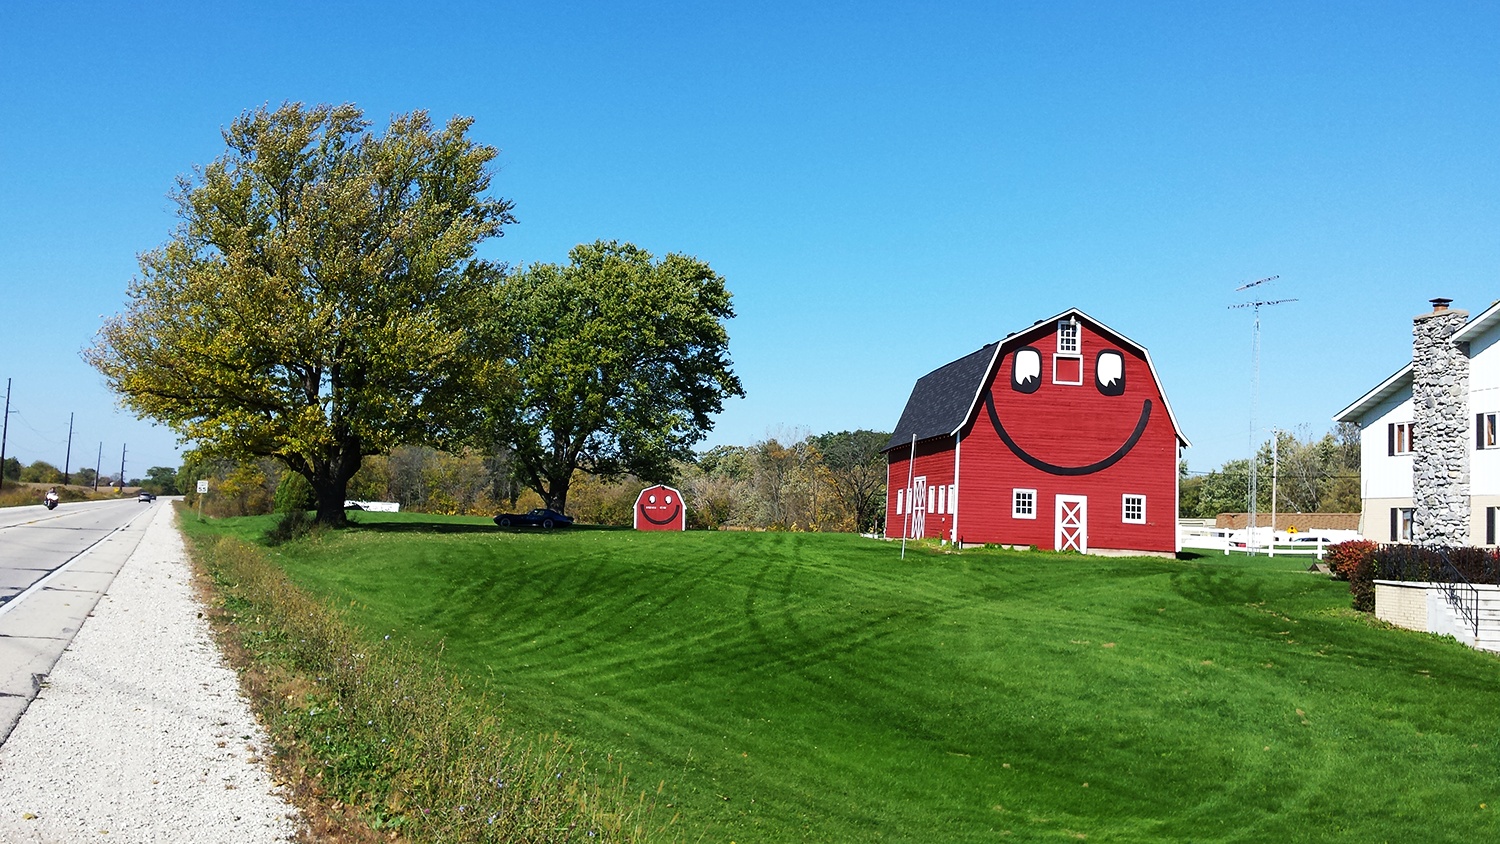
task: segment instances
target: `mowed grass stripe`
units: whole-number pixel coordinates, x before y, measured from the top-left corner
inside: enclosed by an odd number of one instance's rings
[[[988,841],[1005,832],[1015,840],[1182,841],[1480,840],[1500,833],[1490,807],[1500,795],[1500,660],[1445,640],[1382,628],[1349,611],[1346,586],[1301,571],[1306,562],[1282,558],[1114,559],[998,551],[952,554],[915,546],[901,562],[896,546],[849,536],[776,533],[501,532],[481,521],[401,514],[361,514],[361,528],[275,549],[296,580],[340,603],[354,602],[353,619],[370,633],[443,644],[443,661],[487,685],[521,729],[563,731],[593,755],[613,754],[643,786],[667,780],[667,798],[691,832],[716,841]],[[225,521],[220,528],[254,536],[268,521]]]

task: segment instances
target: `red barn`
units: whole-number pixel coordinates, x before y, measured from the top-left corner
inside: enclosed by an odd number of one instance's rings
[[[1120,552],[1172,554],[1177,551],[1178,458],[1186,445],[1146,349],[1074,308],[1014,334],[919,378],[887,447],[888,466],[887,537],[925,537],[970,543],[989,543],[1097,553]]]
[[[634,526],[636,530],[668,530],[681,531],[685,530],[685,505],[679,490],[663,485],[656,485],[645,489],[638,495],[635,507]]]

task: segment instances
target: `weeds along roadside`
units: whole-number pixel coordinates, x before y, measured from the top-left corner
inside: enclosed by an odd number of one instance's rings
[[[409,647],[387,640],[374,645],[361,638],[339,610],[298,589],[263,549],[238,539],[189,530],[189,548],[209,598],[215,628],[279,754],[278,772],[301,802],[336,801],[354,809],[371,829],[394,832],[408,842],[652,842],[677,840],[671,821],[654,818],[655,793],[635,793],[618,768],[593,769],[558,736],[528,737],[510,734],[497,708],[469,694],[458,680]]]

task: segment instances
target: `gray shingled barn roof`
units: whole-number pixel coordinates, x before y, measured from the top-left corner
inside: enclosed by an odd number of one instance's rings
[[[987,373],[998,343],[989,344],[920,378],[915,385],[891,438],[883,451],[911,443],[913,435],[920,441],[953,433],[964,423]]]

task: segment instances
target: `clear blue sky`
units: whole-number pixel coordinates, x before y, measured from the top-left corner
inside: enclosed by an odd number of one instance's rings
[[[413,108],[475,117],[474,137],[502,149],[494,192],[514,200],[520,222],[482,252],[512,264],[563,260],[572,244],[606,237],[702,257],[727,278],[739,315],[730,325],[732,359],[749,395],[729,403],[705,444],[748,444],[773,433],[892,427],[917,376],[1044,317],[1077,306],[1149,348],[1187,437],[1191,468],[1205,470],[1248,452],[1251,318],[1233,287],[1280,273],[1268,297],[1301,300],[1264,312],[1260,425],[1327,431],[1331,415],[1398,368],[1409,355],[1410,321],[1436,295],[1477,312],[1500,294],[1500,5],[1492,3],[749,3],[15,3],[0,4],[0,376],[14,379],[9,454],[62,463],[69,411],[77,414],[73,464],[91,464],[102,441],[107,472],[128,442],[130,475],[178,461],[174,434],[125,415],[78,355],[105,315],[119,310],[139,252],[163,242],[175,221],[166,195],[176,177],[222,152],[220,129],[244,109],[286,101],[358,103],[378,125]]]

